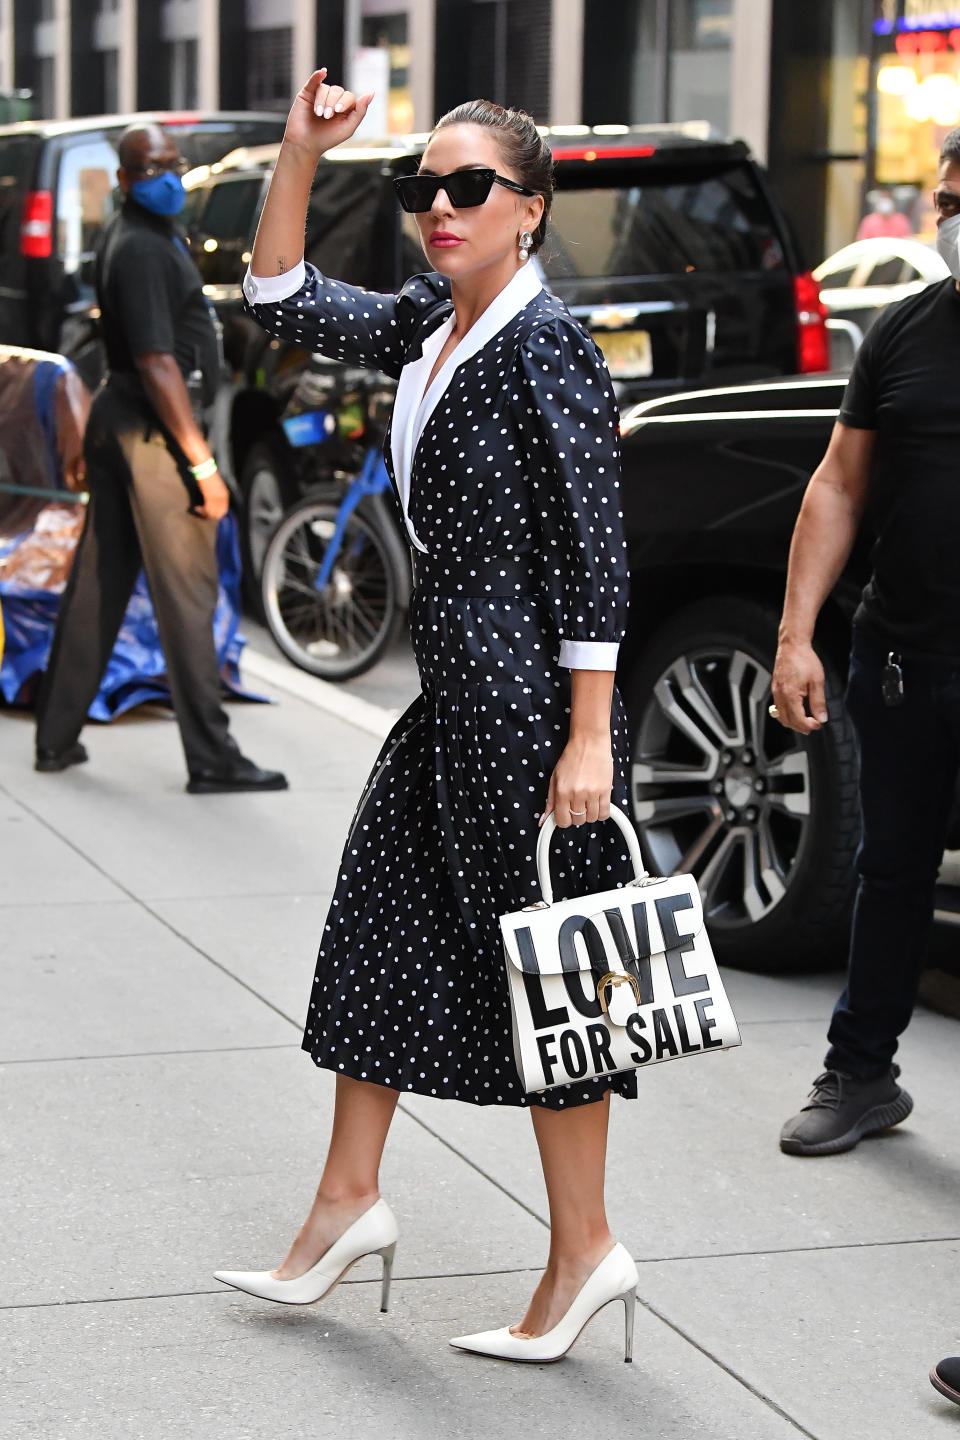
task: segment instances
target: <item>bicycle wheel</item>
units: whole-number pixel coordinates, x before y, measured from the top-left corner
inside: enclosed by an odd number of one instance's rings
[[[261,593],[264,617],[276,645],[299,667],[324,679],[344,680],[364,672],[378,660],[394,636],[401,615],[400,590],[390,544],[378,515],[366,513],[362,503],[349,518],[329,580],[320,591],[315,587],[328,547],[335,533],[338,505],[307,497],[286,513],[267,546],[261,578]]]

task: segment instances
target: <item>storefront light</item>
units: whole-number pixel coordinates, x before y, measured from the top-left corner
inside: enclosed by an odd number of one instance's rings
[[[951,75],[935,74],[927,77],[904,96],[904,107],[909,117],[917,122],[932,121],[941,126],[952,126],[960,122],[960,85]]]
[[[908,65],[890,64],[881,67],[877,76],[877,87],[883,93],[893,95],[907,95],[918,85],[918,77],[914,69]]]

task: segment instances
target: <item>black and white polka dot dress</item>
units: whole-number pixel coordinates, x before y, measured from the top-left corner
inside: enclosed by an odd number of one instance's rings
[[[244,281],[250,310],[267,331],[339,360],[376,367],[399,380],[386,457],[413,547],[416,577],[409,622],[423,691],[392,729],[364,790],[349,835],[322,939],[303,1045],[320,1067],[396,1089],[484,1104],[569,1106],[597,1100],[609,1089],[636,1095],[633,1072],[526,1096],[517,1076],[498,916],[540,898],[533,855],[549,778],[569,735],[570,668],[613,669],[627,611],[627,566],[618,499],[618,418],[608,373],[597,350],[560,301],[542,289],[531,266],[520,270],[462,341],[424,395],[424,387],[453,320],[448,282],[436,275],[414,277],[397,296],[373,294],[340,284],[307,267],[275,279]],[[618,829],[610,824],[557,831],[552,868],[557,897],[611,888],[632,874]],[[614,801],[626,805],[626,728],[618,694],[613,709]],[[491,557],[503,561],[508,593],[479,594]],[[533,583],[508,578],[527,569]]]

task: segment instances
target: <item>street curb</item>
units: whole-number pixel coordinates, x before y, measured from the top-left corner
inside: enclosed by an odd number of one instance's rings
[[[303,672],[287,662],[282,662],[263,655],[247,647],[244,651],[241,664],[245,673],[277,690],[290,694],[323,711],[379,739],[385,739],[400,713],[377,705],[356,696],[329,682]]]

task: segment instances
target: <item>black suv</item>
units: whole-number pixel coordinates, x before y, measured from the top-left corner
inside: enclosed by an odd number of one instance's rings
[[[623,416],[622,494],[631,565],[631,617],[619,671],[632,725],[632,807],[649,866],[657,872],[692,871],[698,878],[715,947],[723,960],[773,972],[838,959],[847,942],[859,824],[855,743],[842,702],[853,612],[869,568],[870,535],[864,531],[818,622],[817,645],[826,667],[830,724],[807,740],[783,728],[767,714],[791,533],[805,487],[824,454],[845,390],[846,377],[835,374],[694,391],[641,403]]]
[[[803,272],[788,230],[746,145],[716,138],[700,124],[677,127],[607,128],[550,131],[557,186],[547,244],[536,259],[546,282],[595,335],[606,357],[623,403],[692,386],[828,368],[826,319],[813,278]],[[290,406],[302,410],[297,378],[311,363],[261,334],[244,315],[240,285],[277,151],[268,147],[238,152],[194,175],[185,220],[193,252],[224,322],[226,351],[238,383],[218,452],[240,482],[246,559],[256,568],[266,532],[306,483],[314,481],[317,457],[292,450],[280,425]],[[422,137],[417,141],[339,147],[318,166],[307,222],[306,258],[344,281],[391,292],[426,266],[413,217],[399,211],[391,179],[416,168]]]
[[[169,129],[185,157],[194,164],[209,163],[239,146],[280,140],[285,120],[276,114],[234,113],[162,113],[84,118],[66,121],[39,121],[0,126],[0,259],[5,277],[0,292],[0,343],[66,352],[84,369],[83,353],[90,339],[89,315],[94,302],[92,264],[95,239],[114,209],[117,160],[115,145],[126,126],[135,121],[157,121]],[[95,358],[85,378],[96,379]]]

